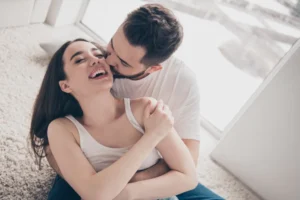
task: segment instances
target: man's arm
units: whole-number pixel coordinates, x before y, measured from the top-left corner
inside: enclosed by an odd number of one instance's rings
[[[146,169],[142,171],[137,172],[132,178],[130,181],[130,183],[136,182],[144,180],[148,180],[149,179],[158,177],[165,174],[170,171],[170,169],[169,167],[163,159],[160,159],[157,163],[149,168]]]
[[[141,181],[150,179],[158,177],[163,175],[170,171],[170,169],[166,163],[163,159],[160,159],[155,165],[149,168],[142,171],[136,173],[130,181],[131,183]],[[195,166],[197,166],[199,153],[199,149],[200,143],[198,140],[186,139],[182,139],[185,144],[189,150],[189,151],[191,154],[195,164]]]

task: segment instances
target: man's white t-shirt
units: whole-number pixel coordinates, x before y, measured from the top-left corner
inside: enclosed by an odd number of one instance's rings
[[[200,140],[200,92],[195,75],[190,68],[189,68],[181,61],[173,57],[162,63],[162,70],[155,72],[140,80],[118,79],[115,80],[113,88],[113,94],[119,98],[129,98],[133,99],[141,97],[152,97],[158,100],[162,99],[164,103],[168,105],[174,117],[174,128],[182,139],[189,139]]]

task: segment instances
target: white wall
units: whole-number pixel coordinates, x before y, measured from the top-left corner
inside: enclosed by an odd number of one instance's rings
[[[32,11],[31,16],[30,23],[43,23],[45,20],[49,9],[50,3],[51,5],[51,0],[35,0],[34,6]]]
[[[232,124],[226,128],[224,137],[217,146],[211,155],[214,160],[231,172],[263,198],[269,200],[286,200],[284,199],[296,200],[300,199],[300,116],[300,40],[294,46],[275,68],[258,90],[245,106]]]
[[[52,0],[49,10],[46,20],[47,23],[53,26],[61,26],[66,25],[73,24],[76,22],[78,15],[79,15],[84,2],[86,2],[86,0]]]
[[[0,27],[22,26],[27,25],[31,23],[42,23],[46,20],[47,23],[53,26],[61,26],[73,24],[77,21],[79,15],[83,13],[84,8],[87,4],[88,0],[0,0]]]
[[[0,0],[0,27],[4,27],[23,26],[28,25],[31,23],[42,23],[45,21],[49,8],[49,6],[51,2],[51,0]]]
[[[0,0],[0,27],[20,26],[29,24],[32,10],[34,5],[34,0]]]

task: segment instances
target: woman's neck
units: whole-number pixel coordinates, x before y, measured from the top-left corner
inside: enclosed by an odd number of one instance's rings
[[[96,126],[106,125],[108,124],[117,118],[120,114],[123,107],[123,102],[121,99],[117,99],[109,92],[105,93],[103,93],[83,98],[77,98],[80,100],[78,100],[83,112],[82,123],[83,123],[87,126],[95,127]]]

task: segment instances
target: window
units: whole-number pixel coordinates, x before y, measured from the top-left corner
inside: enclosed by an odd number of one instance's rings
[[[81,22],[92,31],[98,35],[101,39],[108,43],[121,23],[123,22],[129,12],[133,10],[141,5],[146,4],[142,1],[138,0],[123,1],[117,0],[104,1],[106,0],[90,0],[88,4],[87,8]]]
[[[201,88],[201,115],[206,123],[222,132],[278,62],[288,51],[300,36],[300,11],[299,1],[269,0],[262,1],[256,0],[241,1],[233,0],[222,0],[218,1],[206,0],[196,1],[162,0],[157,1],[172,9],[184,28],[184,39],[183,43],[175,55],[184,61],[197,75],[199,84]],[[148,2],[139,0],[123,1],[117,1],[91,0],[81,21],[82,24],[91,30],[106,42],[110,40],[112,36],[129,12],[139,6]]]

